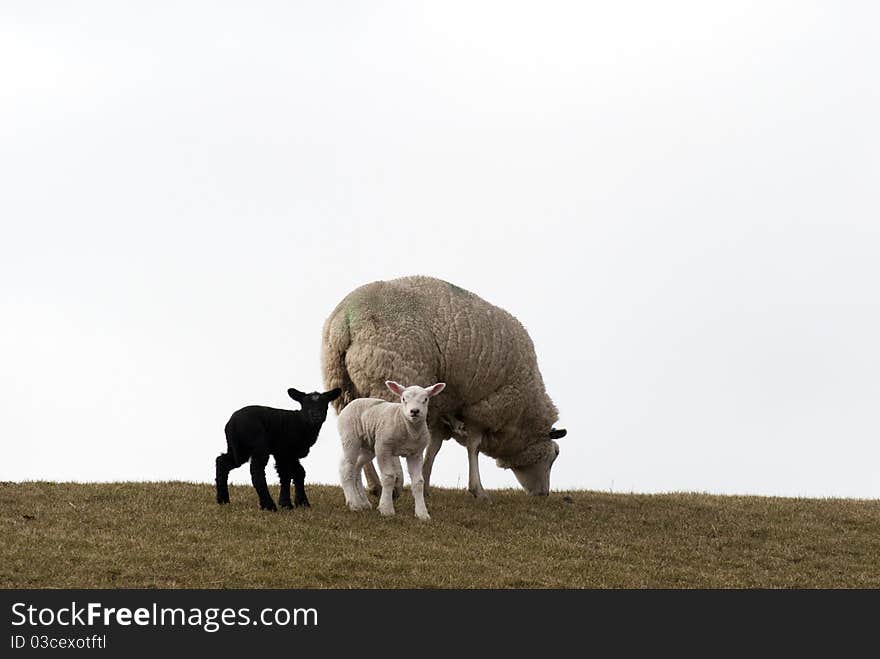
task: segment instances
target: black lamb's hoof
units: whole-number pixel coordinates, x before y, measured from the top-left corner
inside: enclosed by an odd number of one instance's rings
[[[260,505],[260,509],[269,511],[273,512],[277,511],[277,507],[276,507],[275,503],[270,501],[271,502],[262,502]]]
[[[289,509],[293,509],[293,504],[289,501],[285,501],[283,502],[279,502],[279,506],[282,508]]]
[[[303,499],[299,499],[295,501],[295,506],[298,507],[303,507],[310,508],[310,504],[308,500],[309,499],[304,498]]]
[[[230,503],[229,495],[219,495],[218,493],[217,498],[217,503],[221,505]]]

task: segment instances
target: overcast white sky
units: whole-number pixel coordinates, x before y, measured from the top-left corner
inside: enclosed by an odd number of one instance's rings
[[[553,488],[880,497],[880,78],[879,12],[874,2],[436,3],[318,2],[3,2],[0,6],[0,379],[4,480],[212,480],[214,457],[224,449],[223,426],[232,411],[250,402],[294,408],[286,388],[320,389],[319,347],[322,322],[342,296],[361,283],[410,274],[438,275],[518,315],[534,339],[545,381],[569,433],[553,472]],[[340,449],[332,412],[306,465],[308,481],[336,483]],[[465,449],[447,441],[435,466],[435,483],[466,487]],[[482,461],[486,487],[516,487],[511,473]]]

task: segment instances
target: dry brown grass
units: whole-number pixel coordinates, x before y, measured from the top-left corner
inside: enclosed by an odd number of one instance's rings
[[[435,490],[428,503],[433,520],[425,525],[412,518],[412,499],[407,491],[398,503],[398,517],[383,520],[376,511],[354,514],[345,508],[339,487],[307,485],[313,508],[269,513],[259,511],[251,487],[231,487],[232,504],[220,508],[213,501],[213,486],[178,482],[82,484],[33,482],[0,484],[0,587],[9,588],[133,587],[138,588],[361,588],[760,587],[880,587],[880,501],[711,496],[698,494],[630,495],[583,491],[553,494],[547,499],[531,498],[518,491],[494,491],[492,506],[481,505],[462,491]]]

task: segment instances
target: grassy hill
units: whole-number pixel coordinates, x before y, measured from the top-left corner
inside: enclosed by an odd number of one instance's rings
[[[87,587],[186,588],[285,588],[516,587],[537,588],[586,587],[880,587],[880,501],[711,496],[698,494],[630,495],[582,491],[554,494],[539,500],[518,491],[493,491],[493,505],[480,504],[462,491],[435,489],[427,503],[433,520],[425,525],[412,518],[413,503],[408,490],[397,503],[398,516],[384,520],[376,511],[353,513],[344,508],[341,490],[334,486],[307,486],[313,508],[269,513],[258,511],[254,490],[243,486],[231,487],[232,504],[222,507],[213,502],[213,486],[178,482],[85,484],[34,482],[0,484],[0,586],[6,588]]]

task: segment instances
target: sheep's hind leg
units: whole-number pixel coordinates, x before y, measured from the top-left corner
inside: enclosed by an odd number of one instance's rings
[[[422,470],[424,482],[424,493],[428,497],[430,489],[430,478],[434,461],[436,456],[440,449],[445,438],[441,430],[433,430],[430,434],[430,439],[425,452]]]
[[[430,517],[426,507],[424,495],[424,483],[422,471],[423,463],[423,454],[420,452],[413,456],[407,456],[407,462],[408,470],[410,475],[412,492],[415,503],[415,516],[422,521],[429,521]]]
[[[469,466],[469,483],[468,490],[475,498],[487,502],[491,502],[490,498],[483,488],[480,477],[478,455],[479,457],[479,446],[482,438],[481,434],[474,433],[467,438],[467,446]]]
[[[346,505],[353,511],[358,511],[373,508],[363,490],[363,486],[361,482],[360,470],[365,460],[369,460],[372,456],[365,458],[362,453],[355,456],[344,454],[340,464],[340,481],[343,491]]]
[[[381,495],[382,486],[378,475],[371,461],[369,461],[363,465],[363,473],[366,479],[369,493],[377,497]]]
[[[268,455],[264,456],[259,456],[255,455],[251,457],[250,468],[252,483],[258,495],[261,509],[273,511],[278,510],[268,489],[265,476],[265,468],[268,462]]]
[[[234,464],[234,460],[227,452],[218,456],[215,461],[216,469],[216,476],[215,480],[216,486],[216,498],[218,504],[224,504],[229,503],[228,480],[228,475],[230,470],[238,466]]]
[[[371,452],[365,450],[359,455],[357,464],[354,472],[355,476],[354,481],[356,493],[361,502],[362,506],[366,509],[371,509],[372,505],[368,497],[361,478],[362,469],[364,464],[371,462],[374,456]]]

